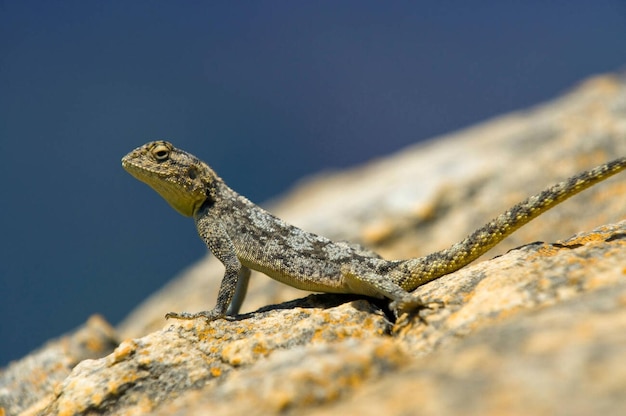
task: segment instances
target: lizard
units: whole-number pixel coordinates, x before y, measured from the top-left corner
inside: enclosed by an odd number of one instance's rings
[[[217,302],[213,309],[194,313],[167,313],[165,318],[214,320],[231,317],[237,314],[245,296],[251,269],[259,271],[276,280],[297,288],[317,292],[355,294],[391,300],[389,306],[397,318],[404,313],[425,306],[422,300],[411,292],[420,286],[462,268],[475,260],[523,225],[570,197],[626,168],[626,157],[622,157],[571,177],[547,188],[510,208],[454,245],[422,257],[403,260],[387,260],[357,244],[333,241],[291,225],[258,206],[226,185],[210,166],[191,154],[176,148],[167,141],[160,140],[150,142],[128,153],[122,160],[122,167],[133,176],[151,187],[182,215],[193,218],[200,237],[215,257],[223,264],[225,271],[218,291]]]

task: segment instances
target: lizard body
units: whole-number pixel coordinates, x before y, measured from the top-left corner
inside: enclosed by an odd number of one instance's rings
[[[385,260],[373,252],[354,244],[338,242],[302,230],[283,221],[232,190],[208,165],[189,153],[176,148],[166,141],[153,141],[132,151],[122,159],[122,165],[133,176],[149,185],[180,213],[194,218],[199,234],[210,250],[224,264],[225,270],[214,309],[197,313],[170,313],[165,316],[183,319],[203,318],[209,321],[236,314],[245,296],[250,269],[256,270],[293,287],[318,292],[359,294],[392,300],[391,307],[397,315],[422,305],[421,299],[409,293],[421,285],[457,270],[473,261],[526,223],[568,198],[626,168],[626,156],[602,165],[554,185],[516,205],[471,234],[462,241],[448,248],[423,257],[405,260]]]

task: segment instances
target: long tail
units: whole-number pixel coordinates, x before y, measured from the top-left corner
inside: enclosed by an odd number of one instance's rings
[[[398,279],[398,284],[403,288],[410,291],[428,282],[455,271],[472,262],[519,228],[548,210],[576,194],[626,169],[626,157],[622,157],[585,172],[580,173],[564,181],[554,185],[535,195],[530,197],[514,206],[471,234],[460,242],[446,249],[419,258],[407,260],[402,267],[405,271]]]

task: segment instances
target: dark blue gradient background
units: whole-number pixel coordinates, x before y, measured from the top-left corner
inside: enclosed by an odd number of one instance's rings
[[[344,168],[396,150],[409,144],[554,97],[590,74],[619,70],[626,60],[626,9],[624,1],[343,1],[184,1],[0,1],[0,171],[2,182],[0,269],[0,366],[20,357],[50,338],[78,326],[92,313],[101,313],[113,324],[174,275],[206,252],[190,220],[179,216],[151,190],[122,171],[120,157],[152,138],[166,138],[208,161],[233,188],[259,202],[283,192],[303,176],[325,169]],[[207,293],[207,307],[214,303],[214,295]]]

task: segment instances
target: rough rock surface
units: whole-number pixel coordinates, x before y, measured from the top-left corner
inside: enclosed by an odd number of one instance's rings
[[[624,414],[626,407],[624,357],[626,342],[626,285],[623,272],[620,283],[529,312],[509,316],[490,326],[482,326],[459,342],[434,354],[414,360],[410,365],[393,374],[371,383],[346,400],[336,405],[313,410],[309,414],[407,415],[411,414],[430,415],[456,414],[461,415],[591,415],[595,414],[614,415]],[[202,409],[200,403],[194,408]]]
[[[0,414],[155,414],[170,415],[306,413],[389,414],[626,414],[624,347],[626,343],[626,220],[626,176],[622,173],[553,209],[523,228],[485,256],[485,260],[423,286],[416,291],[426,300],[441,302],[392,324],[385,303],[352,296],[312,295],[286,287],[256,273],[244,309],[249,312],[233,320],[212,322],[164,321],[163,314],[171,310],[195,311],[212,307],[223,270],[218,262],[207,257],[136,309],[118,329],[125,339],[110,355],[106,347],[92,355],[69,359],[59,353],[58,363],[28,367],[26,363],[51,354],[47,346],[0,372]],[[277,215],[308,230],[334,238],[359,242],[392,259],[416,256],[449,246],[516,202],[554,182],[615,157],[626,154],[626,79],[616,76],[604,76],[587,81],[566,95],[542,106],[508,115],[349,171],[312,179],[269,208]]]
[[[117,337],[114,329],[100,317],[96,315],[91,317],[83,326],[77,329],[72,333],[51,341],[41,348],[19,361],[14,362],[0,372],[0,415],[14,415],[27,408],[34,410],[42,408],[53,399],[55,390],[70,373],[73,367],[81,361],[91,358],[98,358],[111,353],[120,341]]]

